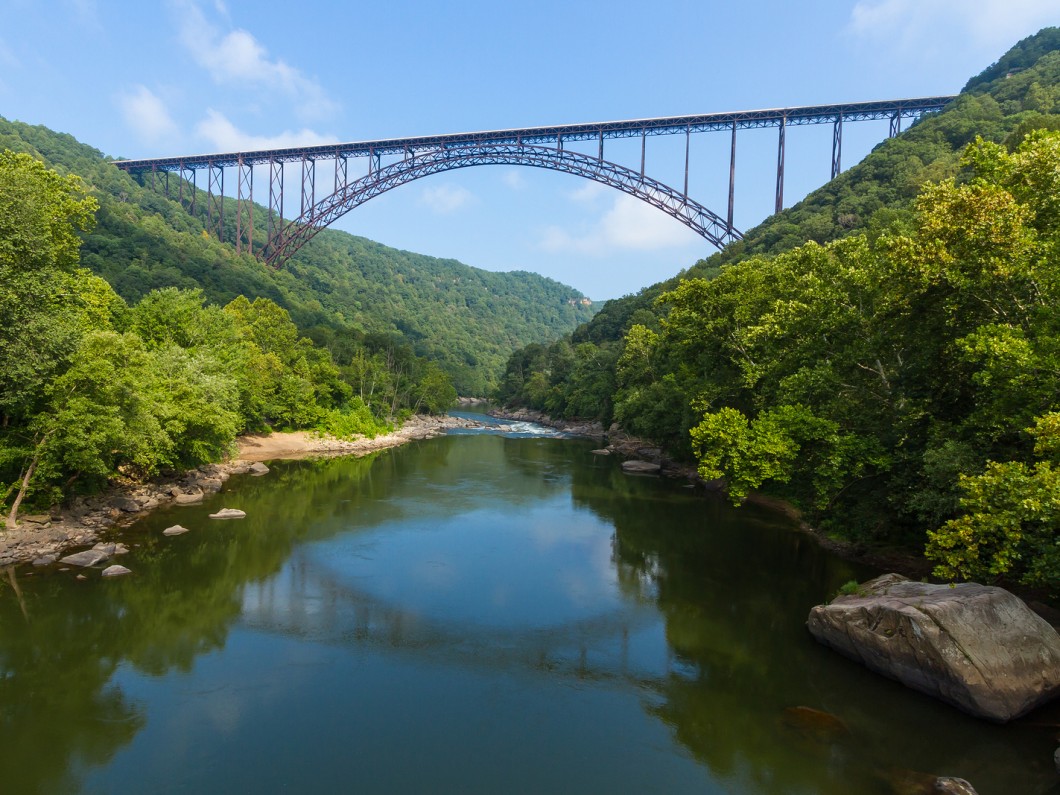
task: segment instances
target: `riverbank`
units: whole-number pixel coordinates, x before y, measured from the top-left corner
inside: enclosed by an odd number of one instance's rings
[[[226,480],[234,474],[252,474],[262,469],[260,461],[346,455],[358,456],[443,434],[450,428],[480,427],[475,421],[455,417],[416,415],[395,431],[372,438],[343,440],[304,431],[247,435],[236,439],[236,451],[231,459],[146,483],[117,482],[104,492],[93,496],[76,498],[70,505],[50,514],[21,514],[17,528],[0,531],[0,567],[29,563],[49,566],[67,551],[97,543],[109,530],[126,526],[160,505],[175,503],[189,504],[203,500],[206,494],[218,491]]]
[[[542,412],[530,409],[493,409],[488,414],[503,419],[534,422],[572,434],[602,439],[605,444],[598,452],[617,456],[625,460],[645,461],[659,466],[659,476],[685,480],[714,495],[724,495],[725,485],[723,481],[706,481],[700,477],[695,465],[673,459],[652,441],[627,434],[616,423],[605,429],[600,422],[555,420]],[[813,537],[821,546],[845,560],[870,566],[883,571],[895,572],[914,580],[929,578],[933,565],[922,556],[908,550],[872,548],[828,536],[802,520],[795,506],[765,495],[753,494],[747,498],[749,502],[766,505],[797,520],[800,531]]]

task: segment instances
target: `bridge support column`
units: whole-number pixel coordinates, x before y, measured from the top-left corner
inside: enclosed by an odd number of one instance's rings
[[[224,219],[223,214],[224,206],[223,202],[224,186],[224,166],[215,165],[211,159],[208,163],[207,215],[206,226],[211,233],[216,232],[219,241],[224,242]]]
[[[253,166],[244,162],[243,156],[240,154],[237,166],[236,244],[237,253],[241,253],[243,249],[243,235],[246,231],[246,252],[253,254]]]
[[[736,139],[737,127],[735,119],[732,123],[731,138],[730,165],[728,202],[727,225],[730,232],[733,228],[734,216],[734,195],[736,160]]]
[[[269,163],[269,202],[267,224],[267,239],[266,246],[268,253],[272,253],[283,223],[284,195],[283,191],[284,171],[284,163],[271,156]]]
[[[347,158],[337,153],[335,159],[335,168],[334,187],[335,191],[344,190],[348,183],[348,169]]]
[[[308,210],[315,206],[315,160],[303,156],[302,164],[301,215],[305,216]]]
[[[780,213],[783,208],[784,174],[785,150],[786,116],[783,116],[780,121],[779,129],[778,148],[777,177],[776,190],[775,213]]]
[[[684,180],[684,187],[683,194],[686,201],[688,197],[689,164],[690,160],[690,125],[686,125],[686,146],[685,157]]]
[[[841,112],[838,116],[833,128],[832,166],[831,169],[831,179],[835,179],[839,174],[841,170],[841,155],[842,133],[843,117]]]
[[[889,137],[893,138],[900,134],[901,130],[901,110],[896,110],[890,119]]]

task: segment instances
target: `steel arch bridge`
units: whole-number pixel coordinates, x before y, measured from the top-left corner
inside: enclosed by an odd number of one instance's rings
[[[177,197],[194,215],[197,201],[205,201],[205,229],[225,240],[225,173],[234,169],[236,178],[234,241],[237,250],[256,254],[277,269],[317,233],[354,208],[394,188],[436,173],[479,165],[531,166],[577,175],[622,191],[669,214],[719,248],[742,237],[733,224],[737,130],[776,126],[778,133],[775,212],[783,210],[785,143],[787,126],[831,123],[833,127],[831,178],[840,174],[843,122],[889,120],[889,136],[898,135],[903,119],[916,119],[945,107],[953,96],[786,108],[488,131],[257,151],[118,161],[113,164],[157,188],[159,182],[170,197],[170,174],[177,174]],[[729,132],[731,136],[728,205],[725,218],[688,196],[689,154],[692,133]],[[645,174],[647,138],[675,134],[685,135],[684,185],[681,191]],[[641,138],[640,170],[606,160],[603,151],[606,138]],[[263,208],[267,227],[264,243],[254,238],[254,166],[268,169],[268,208]],[[284,188],[285,164],[301,165],[300,214],[292,220],[284,219]],[[329,161],[335,166],[331,192],[317,201],[317,163]],[[349,180],[348,168],[350,157],[367,157],[367,175]],[[598,145],[596,157],[565,148],[565,143],[595,141]],[[206,191],[198,186],[198,171],[206,170]]]
[[[658,181],[617,164],[572,151],[536,146],[501,144],[479,144],[459,148],[438,150],[422,156],[404,159],[373,172],[343,187],[309,209],[308,213],[282,227],[275,245],[265,258],[268,263],[278,267],[318,232],[349,211],[383,193],[417,179],[450,170],[482,165],[509,165],[545,168],[588,178],[636,197],[674,217],[720,248],[730,241],[740,239],[740,234],[725,220],[697,202]]]

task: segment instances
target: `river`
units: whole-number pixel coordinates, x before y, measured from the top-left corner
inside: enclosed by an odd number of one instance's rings
[[[358,458],[273,463],[269,475],[234,477],[202,506],[162,509],[123,532],[131,576],[105,581],[97,572],[16,570],[18,590],[0,585],[0,791],[14,793],[231,793],[235,792],[524,793],[894,793],[926,774],[964,776],[984,795],[1057,792],[1051,733],[1026,722],[1004,727],[983,723],[867,671],[813,642],[803,626],[809,607],[828,599],[844,582],[877,574],[830,556],[778,514],[753,506],[736,509],[673,481],[624,475],[614,459],[591,454],[592,444],[521,426],[514,435],[455,434]],[[206,516],[222,506],[244,509],[244,520],[214,521]],[[167,538],[160,531],[179,522],[191,532]]]

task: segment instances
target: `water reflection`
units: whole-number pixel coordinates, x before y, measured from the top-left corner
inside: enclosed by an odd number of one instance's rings
[[[352,779],[374,791],[507,791],[892,792],[902,769],[963,775],[982,793],[1045,793],[1053,783],[1050,737],[1038,729],[988,726],[865,672],[813,643],[803,626],[807,610],[860,571],[832,558],[774,514],[753,506],[737,512],[664,480],[624,477],[614,461],[589,454],[592,444],[557,440],[465,437],[425,442],[366,458],[275,465],[269,477],[236,479],[206,505],[159,512],[130,530],[132,578],[78,582],[71,573],[20,575],[21,601],[8,584],[0,593],[0,762],[13,792],[115,791],[130,780],[169,792],[349,788]],[[222,505],[248,510],[241,522],[211,522],[206,515]],[[165,539],[160,530],[178,521],[193,532]]]

